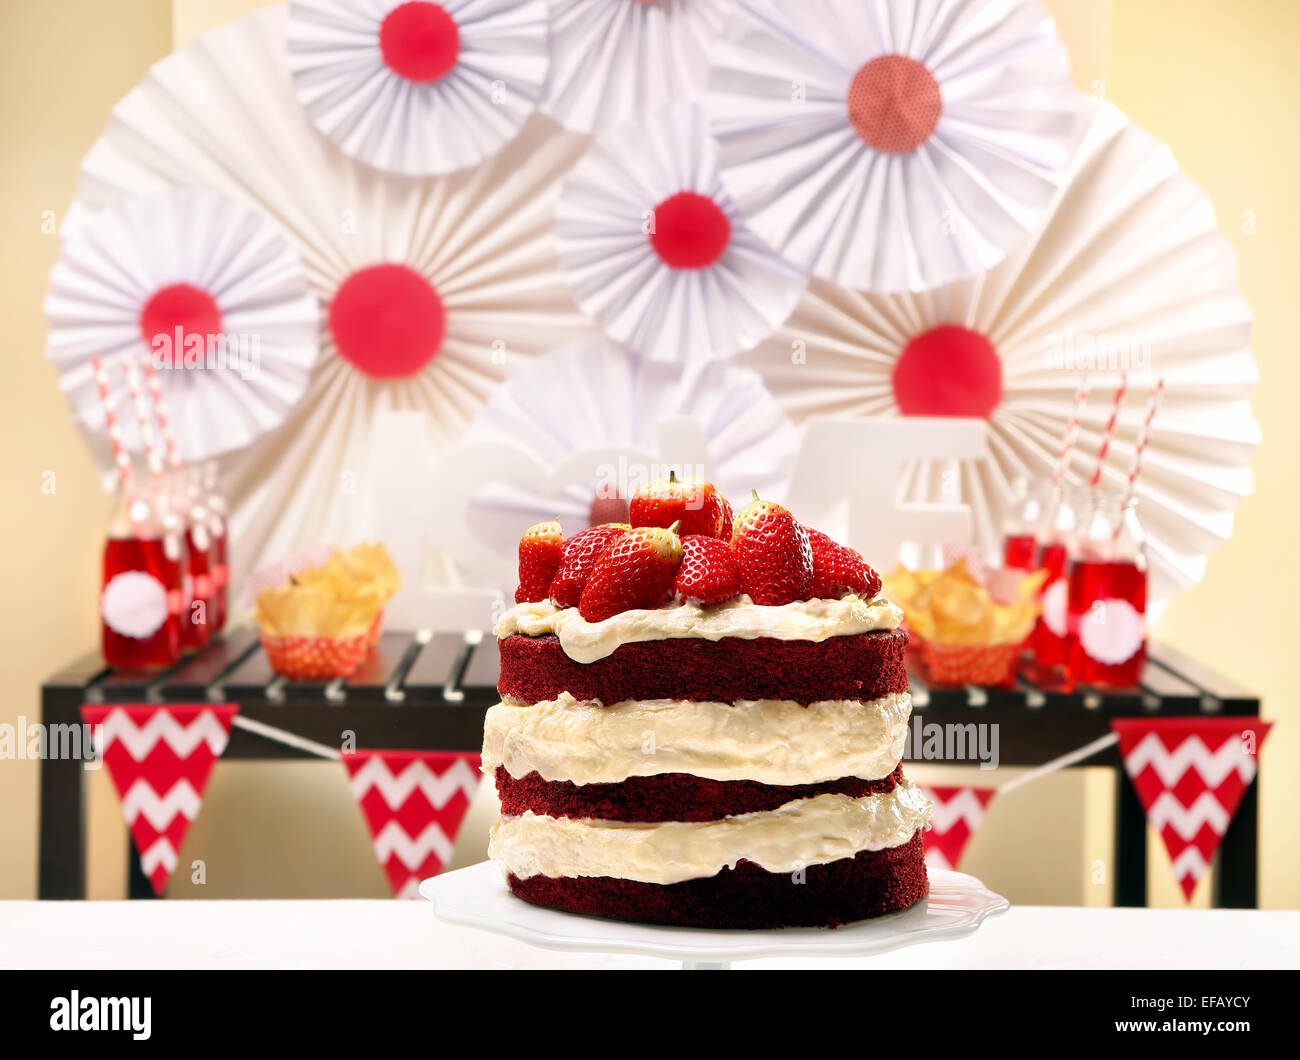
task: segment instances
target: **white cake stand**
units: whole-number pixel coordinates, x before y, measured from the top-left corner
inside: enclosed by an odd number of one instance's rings
[[[768,930],[715,930],[635,924],[568,913],[535,906],[511,895],[495,863],[485,862],[422,881],[419,893],[434,904],[434,913],[445,922],[502,934],[546,950],[635,954],[681,961],[684,968],[724,968],[737,960],[797,956],[844,957],[873,955],[908,946],[965,937],[975,932],[986,918],[1009,909],[1009,902],[970,875],[949,871],[931,871],[930,897],[907,910],[833,929],[799,928]]]

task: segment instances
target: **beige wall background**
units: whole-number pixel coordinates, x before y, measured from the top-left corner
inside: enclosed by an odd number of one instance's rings
[[[1172,604],[1157,634],[1265,695],[1265,714],[1281,721],[1262,756],[1261,904],[1270,907],[1300,906],[1300,725],[1298,623],[1289,602],[1300,595],[1300,565],[1289,552],[1297,510],[1293,455],[1300,446],[1300,420],[1289,407],[1300,386],[1300,372],[1286,336],[1300,272],[1300,203],[1294,193],[1298,143],[1291,105],[1300,95],[1300,72],[1289,60],[1300,40],[1300,4],[1279,0],[1046,0],[1071,50],[1078,87],[1104,94],[1171,145],[1183,166],[1213,196],[1223,229],[1241,255],[1242,285],[1257,315],[1255,348],[1263,381],[1254,401],[1266,440],[1255,462],[1259,491],[1241,510],[1236,535],[1212,561],[1207,581]],[[0,311],[8,386],[0,389],[5,601],[0,610],[0,723],[39,719],[38,683],[75,653],[95,645],[98,553],[106,506],[42,351],[45,335],[40,301],[58,248],[53,230],[72,195],[78,162],[98,134],[112,106],[156,60],[204,30],[262,5],[253,0],[6,0],[0,10]],[[204,859],[208,883],[197,888],[178,872],[171,897],[384,896],[387,888],[338,767],[330,763],[257,764],[226,762],[214,772],[203,810],[181,851],[181,863]],[[1015,902],[1107,905],[1113,780],[1107,770],[1078,770],[1007,795],[972,842],[966,867],[1003,889]],[[0,898],[35,896],[36,763],[0,760]],[[108,778],[95,772],[89,785],[89,886],[92,897],[123,896],[127,853],[125,831]],[[494,805],[486,791],[467,820],[456,862],[477,860]],[[1152,842],[1152,902],[1180,905],[1157,840]],[[916,770],[934,783],[959,779],[960,770]],[[1240,220],[1248,210],[1256,221],[1248,236]],[[54,473],[54,492],[41,491],[47,472]],[[1207,904],[1204,883],[1194,904]]]

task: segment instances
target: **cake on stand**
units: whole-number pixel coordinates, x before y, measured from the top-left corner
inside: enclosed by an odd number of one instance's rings
[[[727,969],[734,961],[794,956],[864,957],[918,944],[963,938],[975,932],[988,917],[1008,910],[1009,902],[972,876],[952,871],[931,871],[929,897],[906,910],[834,928],[792,928],[768,930],[716,930],[648,925],[584,916],[532,905],[510,894],[496,865],[484,862],[422,881],[419,893],[433,903],[436,916],[448,923],[505,935],[541,949],[638,955],[680,961],[685,969]]]

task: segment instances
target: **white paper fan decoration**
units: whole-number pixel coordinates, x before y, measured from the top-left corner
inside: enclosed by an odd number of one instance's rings
[[[443,174],[472,165],[497,151],[519,131],[540,100],[546,81],[548,63],[545,0],[292,0],[285,32],[287,59],[299,100],[319,130],[352,156],[381,169],[414,175]]]
[[[494,393],[467,433],[470,439],[522,441],[545,466],[553,467],[572,453],[607,446],[629,446],[663,457],[656,427],[663,421],[685,416],[697,420],[707,442],[712,480],[738,508],[748,501],[751,488],[772,499],[783,499],[799,443],[799,433],[754,371],[726,362],[694,362],[678,365],[647,361],[602,338],[572,343],[521,368]],[[471,507],[469,521],[501,551],[509,553],[523,527],[550,518],[559,518],[567,535],[590,524],[597,490],[593,484],[571,485],[556,493],[490,483]],[[623,501],[649,474],[645,469],[630,469],[615,482]],[[622,521],[609,510],[595,521]]]
[[[111,462],[104,413],[94,378],[92,357],[103,356],[118,409],[129,409],[125,373],[114,366],[129,357],[139,367],[147,358],[157,369],[180,457],[191,462],[241,448],[282,421],[306,389],[318,342],[319,306],[308,285],[296,250],[273,223],[247,205],[207,191],[181,189],[125,199],[117,206],[70,220],[44,303],[48,324],[47,357],[55,364],[79,424],[91,436],[102,465]],[[136,417],[119,413],[122,436],[129,450],[142,448]]]
[[[1160,376],[1167,381],[1138,484],[1139,513],[1150,538],[1152,612],[1202,577],[1208,553],[1231,534],[1233,511],[1253,487],[1249,464],[1260,435],[1248,401],[1258,375],[1249,345],[1252,315],[1237,286],[1235,253],[1217,229],[1210,199],[1179,169],[1170,151],[1113,107],[1086,103],[1087,132],[1057,200],[1028,245],[986,275],[927,294],[886,296],[848,292],[816,280],[782,331],[743,359],[756,367],[796,419],[812,414],[870,416],[963,414],[988,417],[991,461],[960,466],[961,499],[973,507],[979,545],[1000,554],[1003,516],[1016,477],[1050,477],[1071,413],[1081,368],[1091,368],[1092,396],[1070,467],[1078,482],[1090,477],[1119,372],[1129,369],[1129,386],[1103,482],[1123,486],[1151,385]],[[905,492],[912,500],[953,500],[943,492],[945,462],[917,462]],[[807,364],[792,366],[788,353],[794,337],[807,343]]]
[[[733,6],[732,0],[549,0],[550,77],[543,109],[571,130],[599,133],[609,131],[642,110],[673,101],[697,100],[707,81],[710,48],[720,35]]]
[[[282,426],[225,464],[237,576],[324,541],[348,542],[384,532],[373,523],[369,469],[372,429],[378,414],[391,409],[422,411],[427,415],[429,444],[437,450],[458,437],[514,363],[596,331],[577,311],[555,266],[553,216],[561,180],[584,148],[584,140],[536,114],[504,149],[473,170],[421,180],[380,172],[350,158],[315,130],[297,102],[283,56],[284,8],[273,6],[211,31],[162,61],[115,107],[109,124],[82,164],[78,205],[92,209],[178,184],[205,186],[249,202],[280,225],[298,249],[309,282],[325,312],[320,352],[304,397]],[[203,107],[189,104],[196,85],[202,85]]]
[[[565,184],[555,215],[559,259],[580,307],[601,323],[609,337],[659,361],[726,355],[754,346],[789,315],[806,283],[806,276],[778,256],[745,226],[719,181],[705,114],[697,105],[679,104],[657,108],[594,141]]]
[[[1067,55],[1050,18],[1033,0],[802,0],[741,0],[715,53],[707,100],[719,149],[722,178],[750,227],[798,266],[841,285],[879,291],[927,290],[994,265],[1036,225],[1058,185],[1069,158],[1075,112]]]

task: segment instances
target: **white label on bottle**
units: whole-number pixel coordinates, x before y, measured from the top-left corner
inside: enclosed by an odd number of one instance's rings
[[[143,571],[127,571],[115,575],[104,588],[101,598],[101,611],[104,622],[116,633],[138,639],[148,638],[160,628],[168,617],[167,589],[158,579]]]
[[[1049,586],[1044,594],[1042,604],[1042,617],[1048,629],[1058,637],[1065,637],[1067,630],[1068,593],[1068,580],[1061,576]]]
[[[1120,599],[1107,599],[1094,602],[1080,620],[1079,632],[1080,644],[1089,657],[1106,665],[1117,665],[1131,659],[1141,646],[1144,638],[1144,619],[1128,601]]]

